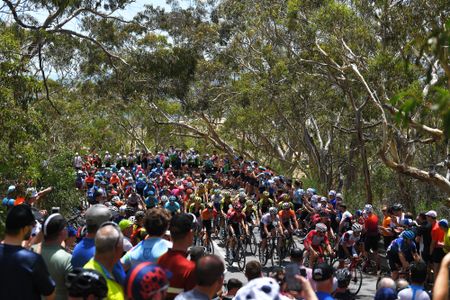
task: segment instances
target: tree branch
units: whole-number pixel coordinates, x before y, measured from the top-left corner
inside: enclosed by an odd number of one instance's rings
[[[60,115],[62,115],[61,113],[50,99],[50,95],[46,77],[45,72],[43,66],[42,54],[41,51],[42,46],[41,43],[38,47],[38,51],[39,67],[43,78],[43,82],[46,94],[46,98],[47,100],[55,111]]]

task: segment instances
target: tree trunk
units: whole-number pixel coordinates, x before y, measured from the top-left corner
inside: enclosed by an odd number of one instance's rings
[[[373,200],[373,195],[372,195],[370,175],[367,159],[367,156],[363,134],[361,118],[361,110],[357,109],[355,113],[355,119],[357,135],[358,147],[360,151],[361,158],[362,164],[362,169],[364,176],[364,182],[366,193],[367,199],[367,203],[372,204]]]

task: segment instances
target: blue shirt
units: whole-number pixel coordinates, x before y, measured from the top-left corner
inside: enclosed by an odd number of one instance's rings
[[[121,261],[124,266],[128,269],[142,262],[149,262],[156,263],[160,256],[166,253],[171,246],[172,248],[172,243],[164,239],[157,237],[153,237],[144,240],[140,242],[133,248],[122,257]]]
[[[317,296],[319,300],[334,300],[334,299],[331,295],[331,294],[325,292],[317,291],[316,293],[316,297]]]
[[[94,257],[95,251],[95,240],[92,238],[87,238],[85,237],[76,245],[73,251],[72,256],[71,263],[74,269],[78,267],[83,268],[86,263],[92,258]],[[116,279],[119,283],[123,283],[125,279],[126,275],[124,270],[120,262],[117,262],[113,269],[113,274]]]

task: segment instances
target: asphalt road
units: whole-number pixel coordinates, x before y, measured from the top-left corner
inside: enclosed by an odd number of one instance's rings
[[[365,274],[362,275],[364,276],[361,289],[357,296],[357,299],[373,299],[375,295],[377,278],[378,277]],[[240,271],[238,267],[236,261],[231,267],[225,262],[227,270],[225,277],[226,281],[232,278],[238,279],[245,284],[247,280],[243,272]],[[215,254],[221,256],[225,260],[225,249],[220,243],[218,239],[213,239],[214,248]],[[263,273],[266,275],[274,269],[269,261],[265,267],[263,267]],[[246,262],[253,260],[259,261],[258,256],[252,256],[250,253],[246,258]],[[302,248],[304,247],[297,238],[296,244]],[[283,265],[289,264],[289,257],[284,261]],[[259,238],[259,233],[254,232],[258,240]]]

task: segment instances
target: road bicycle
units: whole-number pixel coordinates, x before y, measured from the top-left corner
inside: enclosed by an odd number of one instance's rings
[[[234,241],[234,245],[233,249],[230,249],[227,244],[226,247],[226,260],[228,264],[228,266],[232,266],[234,262],[237,262],[238,267],[241,272],[245,269],[246,259],[246,247],[243,242],[244,238],[245,237],[241,236],[238,238],[235,236],[231,237]]]

